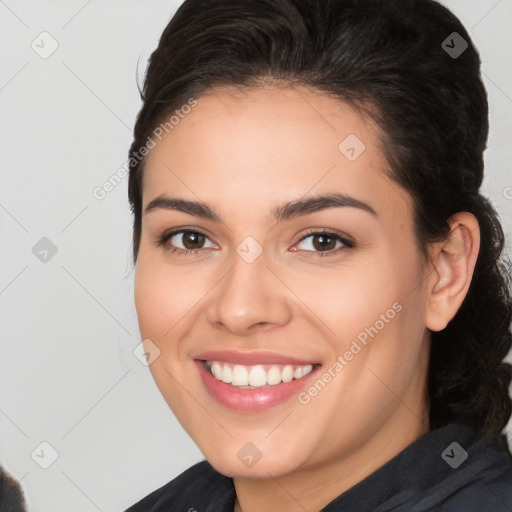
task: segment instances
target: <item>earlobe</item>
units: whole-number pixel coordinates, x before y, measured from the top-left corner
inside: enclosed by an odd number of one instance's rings
[[[426,314],[425,323],[427,328],[432,331],[441,331],[456,314],[464,299],[470,286],[479,250],[480,240],[480,232],[478,222],[474,216],[467,212],[459,212],[450,219],[451,230],[447,238],[443,241],[435,243],[432,248],[432,260],[433,268],[428,279]]]

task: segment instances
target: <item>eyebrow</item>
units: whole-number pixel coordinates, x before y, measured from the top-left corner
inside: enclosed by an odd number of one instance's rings
[[[350,207],[359,209],[378,217],[377,213],[371,206],[364,202],[350,196],[338,193],[331,193],[326,195],[309,197],[288,202],[273,209],[271,212],[276,221],[279,222],[333,208]],[[177,198],[168,197],[164,195],[159,195],[150,202],[145,209],[146,214],[157,209],[175,210],[216,222],[223,222],[220,216],[208,203],[197,201],[193,201]]]

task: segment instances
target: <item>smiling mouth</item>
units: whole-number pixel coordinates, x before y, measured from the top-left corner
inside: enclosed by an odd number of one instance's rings
[[[247,365],[235,364],[221,361],[207,360],[201,360],[202,363],[215,379],[240,389],[260,389],[266,387],[274,386],[300,379],[312,372],[314,368],[320,366],[319,364],[296,365],[294,364],[265,364]]]

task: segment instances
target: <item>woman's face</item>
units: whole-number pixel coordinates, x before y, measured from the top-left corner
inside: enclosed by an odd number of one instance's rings
[[[316,92],[271,87],[241,91],[219,89],[201,97],[149,153],[144,174],[142,232],[135,276],[135,299],[140,329],[151,362],[150,369],[160,391],[178,419],[212,465],[224,474],[268,478],[352,458],[361,461],[362,454],[375,460],[412,434],[414,439],[427,430],[426,382],[429,342],[425,321],[428,274],[415,244],[410,195],[385,175],[386,164],[378,140],[378,127],[344,103]],[[208,371],[205,360],[211,362],[218,379]],[[331,202],[312,199],[330,196]]]

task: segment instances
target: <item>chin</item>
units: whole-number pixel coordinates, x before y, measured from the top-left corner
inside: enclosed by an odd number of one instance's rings
[[[233,478],[263,478],[279,477],[295,471],[301,468],[301,464],[297,459],[296,454],[294,454],[293,460],[286,458],[287,454],[280,453],[275,450],[268,450],[273,455],[268,455],[264,452],[259,453],[250,446],[247,445],[231,456],[232,451],[224,451],[221,453],[210,453],[204,454],[211,466],[220,473]],[[251,462],[250,456],[251,451],[254,458]]]

